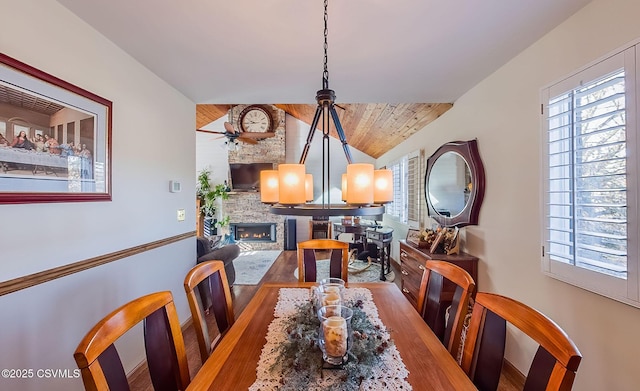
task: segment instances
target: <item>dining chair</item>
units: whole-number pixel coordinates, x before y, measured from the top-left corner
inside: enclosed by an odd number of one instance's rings
[[[199,263],[189,271],[184,280],[184,286],[199,347],[202,362],[203,364],[231,326],[235,322],[231,294],[223,262],[218,260]],[[218,330],[218,334],[212,342],[208,327],[206,313],[213,313]],[[207,299],[201,296],[206,291]],[[207,289],[201,290],[203,286]]]
[[[171,292],[163,291],[140,297],[116,309],[96,324],[80,342],[74,354],[75,360],[81,372],[84,386],[87,391],[101,390],[129,390],[126,374],[114,343],[120,337],[136,325],[142,322],[147,363],[152,384],[155,390],[184,390],[190,382],[190,378],[185,346],[177,313]]]
[[[475,291],[476,286],[475,282],[469,273],[461,267],[447,261],[427,260],[422,277],[418,295],[417,308],[421,309],[421,314],[424,320],[443,343],[454,359],[458,357],[465,317],[468,311],[470,301]],[[446,315],[447,309],[449,314],[448,319]]]
[[[556,323],[540,312],[514,299],[490,293],[477,293],[467,334],[463,354],[462,367],[480,391],[492,391],[497,389],[504,356],[507,322],[529,337],[539,345],[527,375],[523,390],[528,391],[547,390],[545,391],[570,390],[582,357],[577,347],[567,335]]]
[[[298,273],[298,278],[300,282],[315,282],[317,275],[316,261],[319,251],[323,252],[330,251],[329,260],[330,264],[329,269],[329,276],[332,278],[340,278],[347,282],[348,278],[348,267],[349,247],[348,243],[332,239],[313,239],[297,243]]]

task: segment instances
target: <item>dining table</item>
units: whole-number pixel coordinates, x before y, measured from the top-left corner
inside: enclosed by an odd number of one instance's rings
[[[346,288],[365,288],[370,291],[380,319],[386,328],[408,372],[406,380],[413,390],[477,390],[456,361],[406,298],[395,283],[373,282],[375,283],[348,283]],[[284,288],[311,288],[316,284],[307,282],[287,283],[265,283],[261,285],[255,295],[192,380],[187,390],[248,390],[256,380],[258,367],[270,323],[274,320],[274,311],[279,299],[280,290]]]

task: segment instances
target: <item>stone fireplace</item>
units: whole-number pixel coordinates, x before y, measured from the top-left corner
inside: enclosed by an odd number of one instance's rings
[[[273,225],[273,231],[269,228],[271,234],[275,235],[269,240],[249,240],[235,239],[243,244],[243,249],[258,250],[282,250],[284,247],[284,216],[273,215],[269,211],[269,205],[263,204],[260,200],[260,192],[231,192],[228,199],[223,201],[224,213],[230,216],[230,229],[232,225],[237,227]],[[235,235],[239,232],[236,230]]]
[[[241,192],[231,192],[228,199],[223,201],[223,207],[224,215],[230,216],[230,230],[232,235],[254,234],[246,230],[247,226],[252,226],[251,231],[255,229],[268,229],[269,240],[263,239],[258,240],[254,238],[249,240],[245,238],[234,238],[240,243],[243,250],[284,250],[284,224],[285,216],[274,215],[269,212],[269,205],[263,204],[260,199],[260,193],[256,191],[243,191]],[[260,140],[255,144],[241,143],[239,150],[229,151],[229,163],[280,163],[285,162],[285,111],[271,105],[260,105],[271,112],[274,122],[275,136]],[[238,116],[245,106],[234,106],[232,123],[237,125]],[[235,227],[232,231],[231,226]]]
[[[230,223],[230,233],[232,238],[237,241],[248,242],[277,242],[277,225],[274,223]]]

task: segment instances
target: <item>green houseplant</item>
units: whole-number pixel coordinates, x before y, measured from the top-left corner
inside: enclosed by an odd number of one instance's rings
[[[223,184],[211,185],[209,170],[203,169],[198,176],[196,193],[201,202],[200,211],[204,217],[205,232],[208,231],[210,235],[216,233],[218,227],[222,227],[228,225],[230,220],[229,216],[221,217],[219,221],[216,217],[217,205],[216,201],[219,199],[225,200],[229,198],[227,185]]]

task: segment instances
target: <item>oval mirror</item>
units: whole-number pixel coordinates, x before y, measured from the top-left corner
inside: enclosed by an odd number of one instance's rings
[[[451,142],[443,145],[427,160],[427,168],[425,176],[425,198],[427,203],[429,215],[443,227],[477,225],[480,207],[484,194],[484,168],[478,152],[477,140]]]

